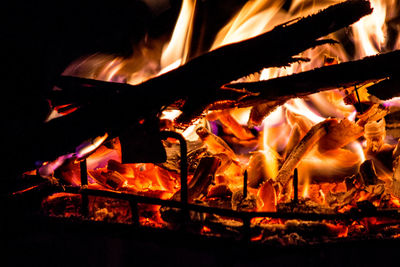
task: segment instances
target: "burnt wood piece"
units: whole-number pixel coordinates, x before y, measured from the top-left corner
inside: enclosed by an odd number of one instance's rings
[[[391,187],[391,191],[396,197],[400,197],[400,157],[396,157],[393,163],[393,179]]]
[[[249,127],[257,126],[261,125],[266,116],[267,116],[273,111],[274,111],[277,106],[280,105],[285,104],[283,103],[287,100],[278,101],[280,100],[276,101],[266,102],[254,105],[251,110],[248,122]]]
[[[327,66],[300,73],[268,80],[258,82],[240,83],[226,85],[225,88],[232,89],[245,90],[258,95],[251,95],[241,100],[238,106],[248,106],[265,101],[271,102],[276,101],[282,102],[294,97],[303,97],[310,94],[332,89],[341,88],[345,88],[357,85],[361,83],[376,81],[383,78],[400,76],[400,70],[398,67],[400,60],[400,50],[377,55],[364,58],[360,60],[347,62],[335,65]],[[388,80],[376,84],[374,88],[370,93],[382,97],[387,94],[389,98],[399,94],[395,89],[400,83],[396,80]],[[382,91],[378,95],[378,90],[383,89],[384,84],[387,89],[384,94]],[[396,87],[390,88],[389,84]],[[214,108],[220,108],[217,104]],[[226,90],[226,95],[230,90]],[[224,97],[229,99],[229,95]]]
[[[364,185],[368,186],[371,185],[375,185],[379,183],[381,183],[383,182],[379,180],[377,175],[376,172],[374,164],[372,160],[365,160],[360,166],[360,168],[359,173],[361,177],[364,184]]]
[[[163,163],[158,165],[168,170],[173,172],[180,173],[180,164],[181,158],[180,149],[180,145],[174,142],[170,142],[169,140],[164,140],[163,143],[165,150],[167,154],[167,160]],[[207,148],[202,145],[204,144],[200,141],[187,141],[188,153],[187,152],[188,164],[188,173],[192,175],[195,171],[202,157],[211,155],[207,152]]]
[[[216,171],[220,165],[221,162],[219,158],[213,157],[203,157],[200,161],[195,173],[188,185],[188,201],[193,202],[194,200],[202,195],[207,195],[207,190],[213,179]],[[180,200],[180,189],[172,196],[171,200]]]
[[[368,88],[368,93],[377,97],[382,100],[386,100],[395,97],[399,97],[400,95],[400,75],[397,76],[383,81],[369,87]]]
[[[313,126],[310,130],[297,145],[292,151],[287,158],[283,164],[277,175],[276,180],[278,182],[282,185],[283,189],[286,189],[294,171],[294,170],[298,165],[301,160],[311,149],[321,138],[327,134],[327,130],[333,125],[338,123],[336,119],[327,119]]]

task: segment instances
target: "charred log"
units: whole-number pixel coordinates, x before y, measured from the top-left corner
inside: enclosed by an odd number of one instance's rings
[[[400,81],[398,77],[393,77],[378,83],[369,87],[367,92],[377,97],[382,100],[386,100],[391,98],[400,96]]]
[[[188,185],[188,198],[189,202],[193,202],[194,200],[198,198],[202,195],[207,195],[207,190],[213,179],[216,171],[220,164],[220,160],[215,157],[205,157],[202,158],[196,171],[192,179]],[[180,200],[180,189],[172,197],[173,200]]]
[[[377,175],[376,172],[374,164],[372,160],[366,160],[361,164],[359,174],[360,172],[361,179],[365,186],[374,185],[375,185],[380,182],[381,183],[383,182],[379,180]]]
[[[292,151],[283,164],[276,178],[276,182],[277,181],[285,188],[290,180],[292,176],[294,169],[296,168],[300,161],[311,149],[319,140],[327,134],[327,130],[333,125],[338,124],[338,121],[334,119],[328,119],[313,126],[310,131],[309,131]]]
[[[367,82],[372,82],[389,77],[397,77],[399,74],[398,63],[400,59],[400,51],[396,51],[369,57],[362,59],[324,67],[300,73],[259,82],[239,83],[226,85],[227,89],[245,90],[251,92],[251,95],[241,100],[238,106],[247,106],[264,101],[272,102],[277,101],[281,102],[296,97],[303,97],[310,94],[332,89],[352,87]],[[379,83],[374,86],[370,87],[369,92],[385,99],[393,97],[397,95],[397,91],[395,89],[398,84],[397,80],[390,79]],[[380,91],[382,88],[385,92]]]
[[[180,149],[180,145],[176,143],[165,140],[164,139],[163,144],[167,154],[167,160],[163,163],[158,165],[170,171],[173,171],[180,174],[180,166],[181,158]],[[211,155],[207,151],[207,149],[201,141],[187,141],[188,151],[187,157],[188,161],[188,173],[193,174],[197,168],[198,165],[202,157]]]
[[[400,197],[400,157],[396,157],[394,160],[393,165],[393,177],[392,182],[391,191],[396,197]]]

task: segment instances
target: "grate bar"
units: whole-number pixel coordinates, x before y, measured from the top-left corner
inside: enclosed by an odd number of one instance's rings
[[[181,201],[167,200],[144,196],[130,194],[109,190],[83,189],[79,187],[57,187],[56,192],[63,192],[81,194],[85,194],[89,196],[100,196],[131,201],[135,201],[138,203],[150,204],[182,209],[187,208],[189,211],[207,213],[241,219],[250,219],[258,217],[263,217],[287,219],[297,219],[314,221],[325,220],[345,220],[360,219],[368,217],[385,217],[400,218],[400,210],[396,209],[386,209],[371,211],[350,212],[337,214],[323,213],[281,212],[283,211],[271,212],[239,211],[199,205],[197,204],[189,204],[183,205]]]

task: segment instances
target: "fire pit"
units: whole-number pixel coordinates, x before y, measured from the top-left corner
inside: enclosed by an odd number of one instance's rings
[[[184,0],[175,30],[168,45],[158,55],[147,46],[133,58],[114,57],[96,54],[72,63],[58,80],[50,97],[52,110],[42,128],[43,136],[64,136],[45,157],[38,168],[24,173],[22,180],[30,184],[13,193],[13,201],[28,199],[37,204],[28,217],[65,222],[93,227],[114,225],[137,233],[145,231],[167,235],[174,233],[247,246],[296,247],[359,242],[395,241],[400,235],[400,194],[398,112],[398,70],[400,39],[394,26],[385,41],[383,34],[399,7],[397,1],[370,1],[353,0],[329,6],[325,5],[309,7],[296,4],[256,1],[247,3],[218,34],[209,52],[194,56],[189,53],[197,1]],[[338,41],[349,42],[349,31],[354,42],[351,55]],[[352,25],[348,32],[338,30]]]

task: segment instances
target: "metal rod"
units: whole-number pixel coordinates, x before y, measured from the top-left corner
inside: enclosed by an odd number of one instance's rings
[[[80,163],[80,169],[81,183],[81,187],[85,187],[88,185],[87,172],[87,162],[85,157]],[[88,194],[84,193],[82,195],[82,214],[84,217],[88,217],[89,213],[89,199]]]
[[[359,95],[358,90],[356,86],[356,85],[354,86],[356,95],[360,110],[361,113],[363,113],[363,110]]]
[[[293,201],[294,203],[298,203],[298,170],[296,167],[294,170],[293,179],[293,183],[294,197]]]
[[[187,177],[188,173],[187,152],[187,145],[186,141],[182,135],[178,133],[170,131],[162,131],[161,134],[161,138],[165,139],[169,137],[174,138],[178,140],[180,144],[180,150],[181,158],[180,162],[181,190],[181,202],[185,204],[188,202],[188,192]]]
[[[131,209],[132,217],[132,221],[133,225],[138,226],[140,225],[139,221],[139,217],[138,202],[133,200],[129,201]]]
[[[83,159],[80,163],[80,168],[81,184],[82,186],[87,185],[88,185],[87,172],[87,163],[86,159]]]
[[[242,240],[246,242],[250,242],[251,240],[251,224],[250,222],[251,218],[244,218],[243,221],[243,236]]]
[[[248,175],[247,170],[244,171],[243,182],[243,197],[246,198],[247,198],[247,194],[248,190],[247,189]]]
[[[81,194],[82,198],[82,213],[83,217],[88,217],[89,213],[89,198],[88,194],[84,193]]]
[[[266,217],[288,219],[300,219],[317,221],[325,219],[329,220],[342,219],[359,219],[367,217],[388,217],[400,219],[400,209],[388,209],[364,212],[366,211],[342,213],[337,214],[335,213],[316,213],[288,212],[281,211],[275,212],[236,211],[230,209],[226,209],[204,206],[193,204],[189,204],[183,205],[182,202],[170,200],[164,200],[157,198],[135,195],[124,193],[104,190],[90,189],[83,189],[79,187],[53,187],[59,189],[53,191],[56,192],[78,193],[94,196],[100,196],[131,201],[131,199],[140,203],[159,205],[183,209],[185,205],[188,210],[201,212],[242,219],[247,218],[262,217]]]

